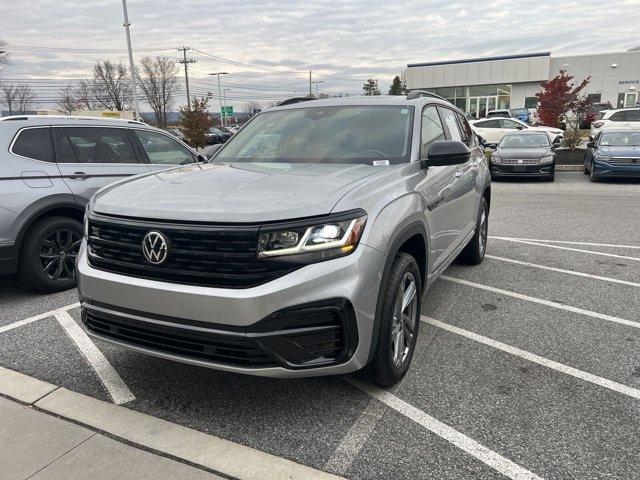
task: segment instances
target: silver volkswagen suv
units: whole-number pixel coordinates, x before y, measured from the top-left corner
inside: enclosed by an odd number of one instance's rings
[[[401,380],[410,365],[419,330],[422,293],[456,257],[469,264],[481,263],[485,253],[490,197],[490,177],[483,151],[460,109],[427,92],[414,92],[405,97],[357,97],[288,103],[258,114],[217,152],[212,161],[121,181],[99,190],[88,205],[77,269],[83,324],[90,335],[151,355],[232,372],[279,377],[343,374],[366,368],[377,384],[387,386]]]
[[[0,119],[0,274],[18,273],[23,282],[34,289],[42,291],[57,291],[75,287],[75,272],[74,267],[82,236],[82,223],[85,207],[91,197],[99,188],[124,177],[161,170],[177,165],[206,160],[172,135],[137,121],[82,117],[56,116],[13,116]]]

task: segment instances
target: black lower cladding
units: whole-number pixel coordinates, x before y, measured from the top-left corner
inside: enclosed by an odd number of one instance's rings
[[[244,328],[192,321],[128,310],[118,309],[111,306],[85,302],[82,309],[82,321],[88,330],[103,337],[134,346],[191,359],[248,368],[284,367],[290,369],[312,368],[345,363],[354,353],[358,343],[358,331],[353,307],[347,299],[331,299],[325,301],[309,303],[277,311],[254,324]],[[144,317],[162,322],[144,321]]]

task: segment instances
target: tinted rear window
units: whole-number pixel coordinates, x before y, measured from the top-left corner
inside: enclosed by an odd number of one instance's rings
[[[49,127],[43,127],[41,128],[32,128],[21,130],[12,148],[12,152],[18,155],[38,160],[49,162],[53,162],[53,158]]]

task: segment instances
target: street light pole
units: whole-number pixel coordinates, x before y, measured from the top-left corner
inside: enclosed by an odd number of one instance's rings
[[[221,89],[220,76],[222,75],[226,75],[229,73],[227,72],[217,72],[215,73],[211,73],[208,75],[214,75],[218,77],[218,88],[219,98],[220,114],[220,118],[221,126],[223,126],[224,119],[223,115],[222,106],[222,93]]]
[[[223,88],[223,101],[225,109],[226,109],[227,105],[226,104],[226,92],[230,90],[229,88],[225,88],[224,90]],[[226,121],[225,123],[227,123]]]
[[[128,52],[130,68],[131,86],[134,103],[134,108],[135,112],[136,120],[141,120],[139,109],[136,84],[135,77],[135,68],[133,58],[132,48],[130,34],[130,24],[128,18],[128,16],[126,0],[122,0],[124,19],[124,25],[126,33]]]

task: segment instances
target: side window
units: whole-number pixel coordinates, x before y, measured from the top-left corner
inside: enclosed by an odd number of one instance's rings
[[[624,121],[625,119],[625,113],[627,112],[622,111],[612,114],[611,116],[609,119],[609,120],[614,121]]]
[[[442,117],[447,130],[449,139],[457,141],[462,141],[462,135],[456,119],[456,114],[451,109],[438,107],[438,111],[439,110]]]
[[[462,140],[467,146],[471,147],[475,146],[475,137],[466,119],[462,114],[456,113],[456,117],[457,117],[462,135]]]
[[[144,149],[149,159],[150,163],[155,164],[178,165],[182,164],[195,163],[194,155],[188,149],[173,139],[165,135],[150,131],[140,130],[134,130]]]
[[[77,163],[78,161],[68,137],[63,128],[55,127],[52,129],[57,163]]]
[[[439,116],[436,107],[429,106],[424,109],[422,114],[421,137],[422,156],[427,154],[429,145],[435,141],[445,139],[444,130]]]
[[[64,129],[78,162],[83,163],[138,163],[132,146],[128,138],[124,129],[117,128],[87,127],[70,127]]]
[[[500,124],[500,128],[509,129],[516,129],[521,126],[519,123],[512,121],[514,120],[505,119],[501,119],[499,120]]]
[[[492,120],[488,120],[476,123],[475,125],[480,128],[500,128],[500,122],[497,118]]]
[[[54,162],[51,142],[50,131],[50,127],[44,127],[40,128],[32,128],[24,129],[19,132],[18,136],[13,145],[12,152],[15,154],[34,159],[49,162]]]
[[[624,113],[626,113],[625,118],[626,121],[639,122],[640,122],[640,110],[628,110]]]

